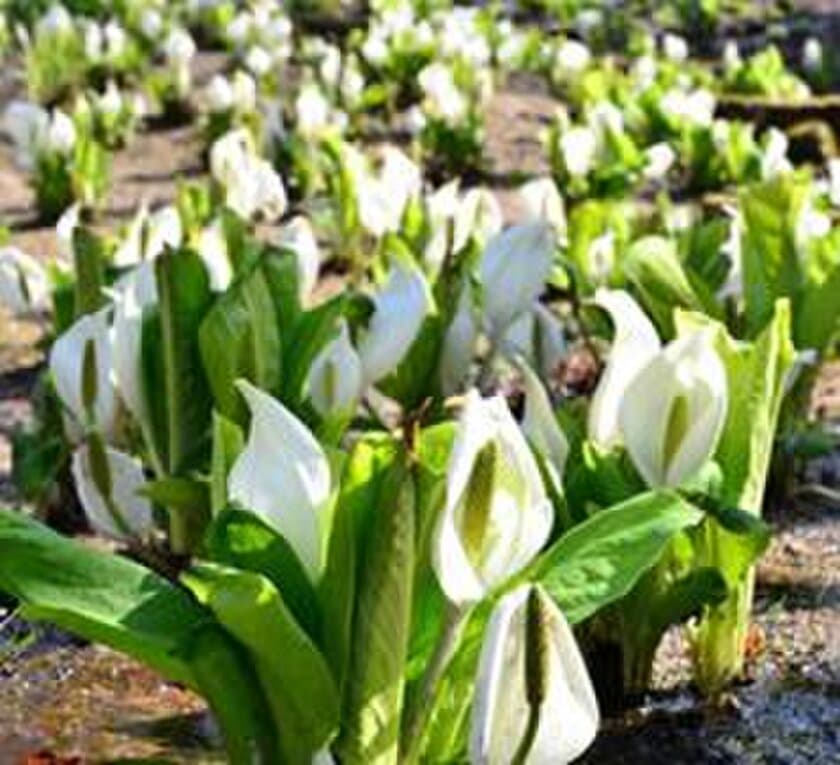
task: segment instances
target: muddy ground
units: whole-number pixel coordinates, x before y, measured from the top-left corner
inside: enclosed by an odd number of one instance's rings
[[[669,634],[656,661],[656,691],[642,709],[610,721],[584,762],[602,765],[617,763],[723,763],[783,765],[840,763],[840,503],[805,492],[771,519],[777,531],[771,550],[760,565],[748,682],[734,690],[722,710],[706,710],[689,688],[687,649],[676,632]],[[79,644],[67,636],[41,628],[27,629],[0,608],[0,765],[15,765],[40,750],[89,762],[138,762],[207,763],[223,762],[214,728],[199,699],[165,682],[137,664],[103,648]],[[155,206],[173,200],[176,177],[202,174],[194,127],[145,132],[116,157],[112,190],[101,223],[112,227],[124,222],[143,199]],[[546,172],[539,136],[557,104],[528,78],[514,80],[490,103],[487,139],[491,182],[496,184],[508,217],[516,218],[515,200],[507,182],[512,175]],[[0,315],[0,502],[16,501],[9,477],[10,462],[9,435],[30,417],[28,397],[43,356],[36,346],[43,332],[36,322],[17,322]],[[12,162],[8,147],[0,145],[0,222],[10,226],[13,243],[42,259],[56,255],[53,229],[40,227],[33,215],[31,192]],[[827,419],[840,422],[840,367],[825,370],[821,381],[820,410]],[[811,466],[808,476],[840,492],[840,458],[833,457]],[[11,66],[0,73],[0,109],[23,85]],[[206,81],[223,63],[219,56],[203,53],[196,61],[197,81]],[[813,28],[833,33],[839,26],[835,17],[814,21]],[[811,3],[825,11],[840,11],[834,0]]]

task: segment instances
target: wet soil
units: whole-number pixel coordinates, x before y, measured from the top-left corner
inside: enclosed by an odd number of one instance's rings
[[[748,682],[734,689],[722,709],[708,710],[692,692],[687,648],[677,631],[668,634],[657,657],[654,692],[642,707],[620,719],[607,720],[599,739],[583,761],[592,765],[710,763],[793,765],[840,763],[840,503],[817,504],[804,498],[771,520],[777,531],[773,545],[760,566]],[[200,699],[108,649],[82,644],[54,630],[20,624],[0,605],[0,765],[16,765],[40,750],[81,762],[222,763],[217,732]],[[517,178],[547,172],[539,135],[558,104],[527,78],[516,78],[494,97],[488,111],[488,178],[500,197],[507,218],[513,220],[519,213],[511,185]],[[194,127],[143,131],[115,160],[113,186],[100,224],[118,227],[143,199],[156,206],[172,200],[177,178],[198,176],[203,171]],[[42,354],[36,347],[44,328],[37,320],[17,321],[0,314],[0,502],[16,500],[9,479],[9,435],[31,415],[28,398]],[[10,226],[13,243],[44,260],[57,254],[53,231],[33,218],[31,192],[13,163],[7,146],[0,145],[0,223]],[[840,365],[823,371],[817,408],[822,417],[840,423]],[[0,107],[22,90],[19,79],[10,66],[0,76]],[[839,28],[840,8],[831,0],[810,0],[811,9],[836,16],[822,18],[823,29]],[[831,490],[840,490],[840,459],[831,458],[816,468]],[[216,54],[201,54],[196,61],[198,81],[205,81],[224,64]]]

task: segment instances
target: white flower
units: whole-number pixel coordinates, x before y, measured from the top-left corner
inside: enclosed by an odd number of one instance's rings
[[[594,167],[598,143],[596,134],[591,128],[584,126],[575,126],[564,132],[560,137],[560,148],[566,170],[573,177],[585,177]]]
[[[72,151],[76,141],[76,130],[72,119],[64,112],[59,109],[54,109],[44,139],[44,150],[67,156]]]
[[[183,237],[183,229],[178,211],[173,205],[166,206],[150,214],[144,203],[130,224],[125,237],[116,250],[113,260],[118,267],[126,267],[136,265],[142,261],[156,258],[168,247],[177,248],[181,244]]]
[[[473,706],[469,747],[470,762],[474,765],[506,765],[514,761],[525,737],[530,715],[538,714],[538,727],[524,762],[534,765],[565,765],[575,760],[591,745],[598,731],[600,715],[594,690],[584,661],[567,620],[554,603],[538,585],[525,584],[505,595],[495,607],[487,627],[481,651]],[[526,662],[531,665],[531,672],[540,672],[541,678],[528,677]],[[538,656],[533,653],[541,646],[542,651]]]
[[[764,140],[764,147],[761,162],[761,175],[764,180],[768,180],[791,171],[792,165],[787,157],[789,143],[786,133],[776,128],[772,127],[767,130]]]
[[[687,42],[683,37],[672,34],[666,34],[663,39],[662,45],[664,54],[666,58],[675,63],[684,63],[688,58],[689,54],[689,50]]]
[[[233,99],[233,107],[241,114],[249,114],[255,111],[257,106],[257,85],[253,77],[244,71],[238,70],[234,74],[232,79]]]
[[[230,261],[223,223],[221,218],[217,217],[200,232],[197,248],[198,253],[208,271],[211,289],[217,292],[223,292],[228,288],[233,278],[233,269]]]
[[[246,67],[251,73],[257,77],[261,77],[267,74],[271,69],[273,62],[270,54],[262,46],[254,45],[247,52],[244,61]]]
[[[818,72],[823,68],[824,62],[823,48],[821,43],[818,38],[810,37],[805,41],[802,52],[802,65],[805,70],[812,73]]]
[[[106,57],[112,61],[118,58],[124,54],[126,48],[128,37],[123,27],[113,20],[107,23],[103,28],[105,43],[105,49]]]
[[[665,142],[661,142],[646,148],[645,153],[647,162],[644,172],[645,177],[651,180],[659,180],[664,179],[676,160],[676,154],[669,144]]]
[[[78,228],[81,214],[81,203],[75,203],[66,209],[57,222],[55,227],[58,253],[60,258],[66,261],[72,260],[74,252],[73,243],[74,232]]]
[[[704,89],[700,89],[687,93],[677,88],[672,88],[663,95],[660,101],[660,108],[664,114],[689,125],[695,125],[703,127],[711,125],[713,121],[715,106],[715,99],[712,93]]]
[[[81,317],[65,332],[56,339],[50,353],[49,365],[56,391],[66,410],[65,424],[72,439],[79,436],[88,422],[88,414],[85,410],[83,383],[85,360],[92,354],[91,360],[95,371],[95,394],[91,413],[93,422],[107,436],[114,432],[117,407],[116,390],[113,379],[111,334],[108,322],[108,308],[99,312]]]
[[[36,23],[35,31],[36,37],[57,35],[68,33],[73,31],[73,21],[72,17],[66,8],[61,3],[55,3],[50,8]]]
[[[362,368],[361,359],[352,344],[346,320],[342,319],[338,335],[318,354],[311,367],[307,381],[307,388],[311,400],[316,410],[324,417],[336,416],[345,417],[353,414],[363,391]]]
[[[34,157],[47,132],[50,121],[49,113],[36,104],[17,100],[11,102],[4,112],[3,117],[3,130],[9,136],[16,148],[16,161],[25,169],[32,166]]]
[[[149,536],[154,529],[153,511],[150,501],[138,493],[146,482],[141,463],[129,455],[106,446],[97,450],[85,443],[74,451],[71,463],[71,470],[78,495],[88,521],[95,531],[106,536],[118,539]]]
[[[308,301],[317,283],[321,264],[321,255],[314,231],[308,219],[302,216],[296,216],[280,229],[276,242],[280,247],[288,249],[294,253],[297,260],[300,297],[304,303]]]
[[[45,269],[39,262],[16,247],[0,247],[0,304],[16,315],[23,315],[32,312],[40,312],[45,310],[49,303],[49,284]]]
[[[148,7],[143,9],[140,18],[140,28],[145,38],[149,40],[154,40],[158,38],[163,28],[163,20],[161,14],[157,9]]]
[[[456,84],[451,69],[444,63],[432,63],[425,67],[418,76],[418,83],[423,91],[431,113],[452,125],[458,125],[467,114],[468,106],[467,100]]]
[[[543,459],[546,470],[558,492],[562,492],[562,480],[570,448],[567,440],[558,423],[547,392],[538,377],[527,364],[520,364],[525,386],[525,406],[522,424],[522,429],[532,446]]]
[[[500,339],[505,331],[521,314],[529,309],[543,290],[552,266],[555,248],[553,232],[550,226],[540,221],[533,221],[509,228],[492,239],[485,248],[480,265],[480,276],[483,289],[484,310],[491,338]]]
[[[519,190],[519,196],[522,202],[528,220],[542,220],[550,224],[554,229],[557,235],[561,237],[565,236],[567,226],[564,201],[553,179],[545,177],[535,179],[521,186]]]
[[[165,57],[170,64],[182,66],[188,64],[196,53],[196,46],[194,40],[187,31],[181,28],[175,28],[168,35],[163,44],[163,52]]]
[[[145,392],[143,388],[142,349],[143,309],[158,303],[157,287],[153,263],[146,261],[122,278],[114,288],[113,355],[114,377],[121,399],[128,410],[143,427],[148,427],[148,416]]]
[[[230,82],[224,75],[216,74],[210,81],[205,90],[205,96],[209,110],[214,113],[220,113],[229,111],[233,108],[234,98],[233,89]]]
[[[469,288],[465,286],[460,297],[457,310],[446,332],[441,355],[440,368],[441,387],[444,395],[449,396],[460,391],[471,366],[479,331],[479,327],[473,306]]]
[[[500,203],[493,192],[483,187],[473,187],[466,192],[457,206],[455,214],[453,242],[453,252],[458,252],[468,244],[471,239],[475,239],[481,246],[501,232],[503,225],[503,215]]]
[[[714,350],[708,333],[697,332],[673,341],[647,362],[628,384],[620,402],[619,424],[627,450],[640,474],[651,487],[677,487],[697,473],[714,453],[726,419],[728,396],[726,372],[718,355]]]
[[[505,332],[500,349],[507,359],[515,360],[520,357],[546,377],[550,377],[555,373],[560,362],[566,352],[566,344],[562,324],[552,312],[537,300],[530,310],[522,314]]]
[[[424,275],[415,264],[396,261],[392,264],[385,286],[373,295],[374,310],[365,333],[359,344],[359,354],[361,358],[366,386],[373,384],[392,373],[407,354],[418,335],[425,319],[434,309],[433,299]]]
[[[313,83],[302,87],[295,102],[296,123],[298,131],[305,136],[314,136],[330,128],[330,105],[318,85]]]
[[[123,100],[119,89],[113,80],[109,80],[106,85],[105,92],[97,99],[97,108],[103,114],[110,117],[118,116],[123,111]]]
[[[83,23],[83,34],[85,53],[86,57],[92,61],[98,61],[102,56],[104,42],[102,29],[100,25],[94,21],[87,21]]]
[[[251,411],[251,424],[247,445],[232,467],[228,480],[228,490],[231,500],[256,515],[286,539],[314,583],[319,579],[324,560],[324,537],[331,491],[330,467],[325,453],[310,431],[276,399],[241,379],[237,384]]]
[[[620,441],[619,415],[625,390],[636,375],[660,350],[660,342],[654,326],[631,296],[624,291],[600,289],[595,294],[595,302],[609,313],[615,329],[613,342],[606,366],[594,394],[590,407],[588,422],[588,433],[591,440],[606,449]]]
[[[283,182],[269,162],[256,155],[251,136],[245,129],[228,132],[211,146],[210,157],[211,175],[224,188],[226,206],[248,221],[260,213],[268,222],[278,219],[286,209],[287,198]]]
[[[740,68],[742,61],[737,42],[733,40],[728,40],[724,46],[722,59],[723,58],[725,72],[733,72]]]
[[[576,77],[588,67],[591,60],[591,53],[588,47],[579,41],[569,39],[563,41],[558,47],[554,57],[555,73],[560,79],[570,79]]]
[[[468,393],[455,438],[447,472],[446,501],[435,528],[432,555],[433,566],[443,592],[453,604],[463,605],[479,601],[529,564],[547,541],[553,522],[553,509],[542,482],[536,461],[502,397],[482,399],[474,389]]]

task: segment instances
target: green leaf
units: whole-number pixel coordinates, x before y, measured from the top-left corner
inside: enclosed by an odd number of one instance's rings
[[[394,460],[395,445],[392,439],[381,434],[369,434],[355,444],[343,471],[340,494],[337,499],[329,542],[325,572],[321,579],[318,592],[322,615],[324,651],[339,685],[343,689],[350,659],[357,588],[359,577],[357,571],[379,502],[383,479]]]
[[[740,195],[744,226],[742,250],[744,293],[748,335],[755,336],[772,320],[777,300],[783,297],[796,297],[802,286],[803,278],[797,241],[797,231],[799,220],[810,190],[810,181],[794,175],[783,175],[771,181],[744,189]]]
[[[219,514],[228,504],[228,491],[227,486],[228,476],[236,460],[244,448],[244,433],[235,423],[214,411],[213,416],[213,424],[211,466],[211,508],[213,515]]]
[[[142,661],[171,679],[196,687],[196,680],[189,665],[183,657],[197,630],[213,622],[212,617],[181,589],[147,569],[126,559],[94,551],[61,536],[19,514],[0,511],[0,589],[21,600],[24,617],[48,621],[88,639],[105,643]]]
[[[366,547],[359,561],[356,611],[351,642],[351,656],[346,688],[342,733],[339,744],[342,761],[348,765],[394,765],[398,762],[400,729],[410,634],[414,569],[415,531],[415,486],[408,455],[401,454],[390,469],[382,487]]]
[[[164,387],[146,387],[150,411],[161,406],[161,397],[165,396],[166,420],[165,424],[167,471],[170,475],[179,475],[191,469],[201,467],[209,442],[212,405],[206,378],[202,371],[198,336],[199,328],[213,301],[208,276],[200,256],[188,250],[176,251],[169,250],[155,260],[155,268],[159,298],[160,333],[151,332],[148,351],[160,354],[156,367],[162,375],[162,381],[152,379],[147,382],[163,382]],[[147,347],[144,328],[144,352]]]
[[[226,417],[241,425],[247,424],[247,408],[233,383],[243,377],[262,389],[272,393],[277,392],[280,386],[282,351],[280,325],[272,292],[261,261],[240,277],[216,303],[200,326],[199,339],[202,358],[217,409]]]
[[[204,552],[214,562],[263,575],[276,587],[296,620],[313,640],[317,640],[319,635],[319,617],[315,591],[297,556],[286,540],[252,513],[229,508],[216,517],[208,530],[204,544]]]
[[[285,763],[309,763],[316,752],[327,744],[337,731],[339,720],[339,698],[337,689],[324,658],[297,623],[275,587],[262,575],[211,564],[199,564],[184,575],[183,580],[201,602],[211,609],[219,620],[247,649],[271,708]]]
[[[572,624],[578,623],[629,592],[640,576],[654,566],[675,534],[697,524],[703,517],[702,512],[669,491],[651,491],[637,496],[623,503],[597,513],[565,534],[542,555],[528,572],[527,578],[540,580]]]
[[[713,299],[702,300],[693,286],[685,269],[678,256],[675,243],[671,240],[657,236],[647,236],[635,242],[628,251],[623,261],[625,275],[638,291],[644,305],[664,335],[671,338],[674,333],[673,311],[675,307],[701,311],[717,316],[718,310]]]
[[[284,362],[285,378],[283,382],[283,398],[293,410],[304,400],[304,388],[311,366],[318,354],[335,336],[339,328],[339,321],[343,314],[347,305],[347,295],[341,294],[310,310],[299,314],[288,335],[284,347]]]
[[[20,514],[0,511],[0,589],[21,601],[23,618],[47,621],[87,639],[100,642],[137,659],[169,679],[193,688],[206,697],[223,731],[229,761],[234,765],[252,765],[255,755],[269,765],[278,764],[273,726],[258,682],[243,653],[207,612],[183,589],[138,564],[124,558],[95,551],[59,535]]]

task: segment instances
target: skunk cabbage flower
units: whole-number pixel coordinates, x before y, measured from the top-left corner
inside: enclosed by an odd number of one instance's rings
[[[457,310],[448,328],[444,339],[440,363],[440,376],[443,395],[450,395],[459,392],[471,366],[479,331],[479,327],[473,305],[469,287],[465,287],[460,297]]]
[[[153,259],[163,253],[167,246],[176,248],[181,244],[183,237],[183,228],[178,210],[171,204],[150,214],[145,202],[130,224],[125,237],[114,254],[114,264],[120,267],[134,266],[144,261]]]
[[[558,236],[565,236],[567,227],[564,201],[553,179],[547,177],[535,179],[521,186],[519,190],[519,195],[529,220],[543,220],[551,225]]]
[[[589,438],[602,447],[607,448],[620,441],[619,414],[625,390],[635,376],[660,350],[660,343],[656,330],[648,318],[632,297],[624,291],[600,289],[596,292],[595,302],[609,313],[614,326],[615,334],[608,361],[594,394],[590,408],[588,422]]]
[[[0,305],[4,305],[13,314],[20,315],[46,310],[49,300],[49,285],[45,269],[38,261],[15,247],[0,248]]]
[[[653,357],[633,378],[627,386],[621,401],[618,420],[627,450],[640,474],[651,487],[676,487],[695,475],[713,454],[717,446],[727,414],[728,391],[726,373],[720,358],[713,348],[708,333],[698,332],[674,340]]]
[[[525,584],[512,591],[499,601],[490,618],[481,651],[472,716],[469,749],[472,765],[506,765],[513,762],[526,762],[530,765],[564,765],[578,758],[594,741],[599,725],[599,710],[590,678],[571,629],[564,615],[539,586]]]
[[[305,302],[309,299],[316,285],[320,271],[321,257],[315,233],[308,219],[302,216],[296,216],[281,228],[276,242],[280,247],[293,251],[297,259],[300,299]]]
[[[211,289],[217,292],[223,292],[228,288],[233,279],[233,268],[231,264],[222,219],[218,217],[208,225],[203,228],[199,235],[196,249],[204,264],[209,274]]]
[[[99,441],[79,446],[72,455],[71,470],[79,499],[89,523],[100,534],[119,539],[147,536],[154,528],[153,513],[150,501],[137,492],[146,482],[141,463],[130,455],[102,445]]]
[[[329,343],[317,356],[312,364],[307,383],[310,398],[317,411],[324,417],[335,415],[342,417],[352,415],[355,410],[362,393],[362,365],[358,354],[352,345],[346,320],[342,320],[338,336]]]
[[[319,578],[323,563],[323,537],[331,490],[330,468],[326,455],[312,433],[276,399],[244,380],[236,382],[250,409],[252,418],[248,440],[244,450],[233,465],[228,480],[228,489],[231,500],[252,512],[286,539],[314,583]]]
[[[567,172],[573,177],[584,177],[589,173],[595,164],[598,145],[596,133],[590,128],[586,126],[575,126],[564,132],[560,138],[560,149]]]
[[[675,63],[681,63],[687,60],[689,53],[689,48],[687,42],[683,37],[672,34],[665,34],[662,44],[664,56],[671,61]]]
[[[484,292],[484,306],[490,335],[499,339],[504,332],[519,316],[530,308],[543,290],[551,268],[554,254],[554,237],[551,226],[538,220],[509,228],[492,239],[485,248],[480,267],[480,274]]]
[[[435,530],[432,557],[433,566],[442,590],[453,604],[462,605],[477,602],[527,565],[547,541],[553,522],[553,509],[542,481],[537,463],[519,427],[514,420],[503,397],[482,399],[476,390],[468,392],[455,439],[447,473],[446,500]]]
[[[115,309],[113,325],[113,347],[114,375],[121,400],[138,422],[144,425],[147,421],[147,407],[142,384],[143,376],[141,359],[143,312],[144,308],[156,304],[158,299],[154,267],[152,263],[147,261],[134,269],[115,286],[114,295]]]
[[[108,318],[108,308],[99,312],[81,317],[65,332],[56,339],[51,350],[49,364],[57,393],[67,411],[66,426],[71,435],[80,435],[80,426],[88,424],[90,419],[106,436],[113,433],[117,406],[116,390],[112,378],[112,341]],[[93,370],[94,391],[85,391],[85,366]],[[85,397],[92,392],[93,396],[91,411],[87,411]]]
[[[210,157],[211,176],[225,189],[226,205],[244,219],[249,220],[260,213],[268,222],[278,219],[286,210],[287,198],[283,182],[269,162],[256,155],[251,137],[245,129],[228,132],[211,146]]]
[[[525,404],[522,429],[532,446],[544,461],[545,467],[557,491],[562,491],[562,479],[570,449],[567,439],[560,427],[545,388],[535,373],[525,364],[520,364],[525,386]]]
[[[804,42],[802,53],[802,66],[808,72],[813,73],[817,73],[821,71],[824,65],[824,54],[822,45],[819,39],[811,37]]]
[[[359,354],[361,358],[366,386],[373,384],[393,372],[408,352],[418,335],[425,319],[434,309],[433,299],[426,278],[414,263],[394,261],[385,284],[373,297],[374,309],[368,327],[359,344]]]

